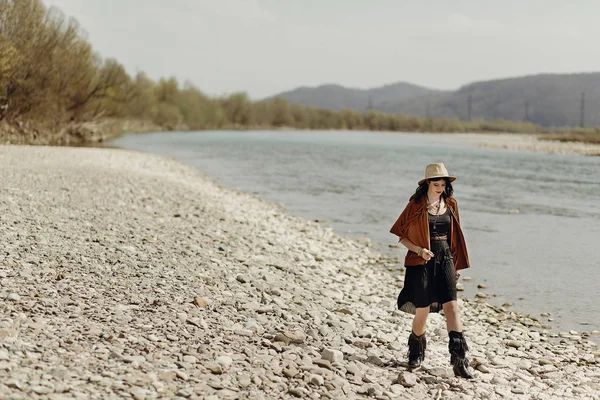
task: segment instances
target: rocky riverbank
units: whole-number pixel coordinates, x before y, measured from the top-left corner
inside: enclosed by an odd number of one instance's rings
[[[471,133],[469,134],[454,134],[450,136],[469,143],[479,147],[498,148],[512,150],[542,152],[558,154],[575,154],[591,156],[600,156],[600,144],[587,143],[574,141],[564,142],[553,140],[544,140],[548,135],[520,134],[501,134]]]
[[[375,254],[367,244],[342,238],[318,223],[286,215],[281,208],[248,194],[223,188],[196,170],[163,157],[109,149],[0,146],[2,181],[0,201],[0,296],[3,300],[0,317],[0,393],[2,398],[96,399],[119,398],[273,399],[277,398],[342,399],[520,398],[525,399],[600,398],[600,351],[585,333],[569,332],[553,334],[531,317],[473,300],[460,300],[475,380],[467,381],[451,376],[444,319],[438,315],[430,316],[427,354],[424,369],[413,374],[405,371],[406,344],[412,318],[395,310],[395,299],[403,280],[391,276],[396,264]]]
[[[92,121],[55,124],[27,122],[0,122],[0,145],[41,145],[64,146],[93,146],[101,144],[110,139],[129,133],[139,133],[169,131],[190,131],[189,126],[182,124],[171,126],[161,126],[146,120],[141,120],[106,118]],[[541,134],[473,133],[440,133],[440,141],[447,141],[452,144],[457,140],[479,147],[501,148],[510,150],[535,151],[564,154],[576,154],[592,156],[600,156],[600,144],[572,141],[549,140],[552,136],[555,140],[557,135]],[[281,127],[277,128],[256,126],[252,127],[245,127],[233,125],[223,127],[223,129],[276,130],[294,130],[290,127]]]
[[[162,127],[149,121],[124,119],[111,119],[107,118],[86,122],[62,122],[58,123],[26,121],[9,123],[5,121],[0,122],[0,145],[41,145],[64,146],[91,146],[98,145],[109,139],[128,133],[139,133],[159,131],[165,131],[180,128],[187,131],[187,126],[169,127]]]

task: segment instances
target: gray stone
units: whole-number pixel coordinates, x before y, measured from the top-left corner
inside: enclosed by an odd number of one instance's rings
[[[250,376],[248,375],[242,374],[238,376],[238,382],[242,388],[244,388],[250,386],[252,382]]]
[[[223,356],[220,356],[215,359],[216,363],[217,363],[222,366],[224,370],[225,370],[229,369],[233,362],[233,359],[230,357],[225,355],[221,355]]]
[[[370,355],[367,359],[367,362],[374,365],[379,366],[383,366],[384,364],[384,363],[379,357],[374,355]]]
[[[308,391],[304,388],[299,387],[297,388],[290,388],[288,391],[288,393],[296,397],[304,397],[308,395]]]
[[[295,377],[300,372],[295,368],[291,367],[289,368],[285,368],[283,369],[283,373],[286,377],[291,378]]]
[[[325,382],[323,377],[319,375],[313,374],[314,375],[310,375],[309,380],[310,383],[316,386],[323,386]]]
[[[417,375],[413,373],[404,371],[399,374],[397,381],[398,383],[405,387],[412,387],[416,385],[418,381]]]
[[[507,386],[509,385],[509,381],[504,378],[498,376],[494,376],[491,381],[491,383],[498,385]]]
[[[322,353],[321,352],[321,357],[325,360],[332,362],[342,362],[344,359],[344,355],[341,351],[332,349],[324,349]]]
[[[21,296],[19,294],[15,293],[9,293],[5,300],[12,301],[16,302],[21,300]]]

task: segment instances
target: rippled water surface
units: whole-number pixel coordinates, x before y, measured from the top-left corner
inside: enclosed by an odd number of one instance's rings
[[[472,268],[461,275],[473,277],[472,283],[465,283],[465,296],[472,296],[477,283],[486,283],[486,292],[496,295],[489,302],[500,304],[507,301],[515,304],[513,308],[539,316],[540,312],[551,312],[555,327],[589,331],[600,327],[600,158],[477,148],[451,135],[298,131],[283,132],[258,131],[254,132],[172,132],[125,136],[110,142],[112,146],[164,154],[198,167],[224,185],[258,194],[263,198],[283,204],[291,213],[305,218],[326,220],[341,235],[351,237],[369,237],[380,252],[403,256],[405,248],[390,248],[396,241],[389,229],[416,188],[416,182],[423,177],[425,164],[432,162],[444,162],[450,173],[458,177],[454,184],[455,194],[460,206],[461,218],[470,253]]]

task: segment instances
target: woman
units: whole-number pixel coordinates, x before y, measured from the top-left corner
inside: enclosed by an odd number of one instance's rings
[[[406,207],[390,230],[408,250],[405,260],[406,275],[403,288],[398,298],[398,308],[403,311],[414,314],[411,333],[408,340],[409,354],[409,368],[414,369],[419,368],[425,356],[426,342],[426,323],[429,312],[437,312],[443,308],[449,334],[449,350],[455,375],[469,379],[473,377],[469,370],[466,355],[468,347],[464,337],[458,311],[456,282],[459,276],[457,271],[469,267],[468,255],[464,237],[461,229],[457,203],[453,196],[452,182],[457,178],[449,175],[443,163],[427,165],[425,172],[425,178],[419,181],[417,190],[411,197]]]

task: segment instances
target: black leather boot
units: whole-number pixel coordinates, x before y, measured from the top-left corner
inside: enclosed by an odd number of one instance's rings
[[[418,337],[414,332],[411,332],[408,342],[409,352],[408,356],[409,360],[409,369],[414,370],[420,368],[421,364],[425,357],[426,343],[426,338],[425,333]]]
[[[474,377],[469,370],[469,363],[465,353],[468,351],[468,346],[462,332],[450,331],[449,334],[449,351],[451,355],[451,362],[455,376],[462,377],[466,379],[471,379]]]

